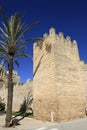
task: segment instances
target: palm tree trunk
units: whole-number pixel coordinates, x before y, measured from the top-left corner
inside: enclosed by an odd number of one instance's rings
[[[13,58],[14,57],[10,56],[8,64],[8,72],[9,70],[8,77],[8,90],[7,103],[7,109],[6,116],[6,120],[5,124],[6,122],[5,126],[8,127],[10,126],[10,123],[12,115],[12,110],[13,96],[13,87],[12,78],[13,64]]]

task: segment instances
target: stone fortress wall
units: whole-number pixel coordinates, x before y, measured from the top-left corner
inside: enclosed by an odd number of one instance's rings
[[[30,81],[29,79],[23,84],[18,85],[20,84],[16,84],[16,86],[14,86],[14,92],[13,105],[13,109],[14,111],[18,111],[23,103],[24,100],[26,100],[24,99],[28,97],[28,93],[30,92],[32,96],[33,87],[33,83],[31,79]]]
[[[14,86],[13,100],[13,111],[19,111],[21,107],[21,105],[22,105],[25,98],[27,98],[29,92],[31,92],[32,95],[32,90],[33,82],[31,80],[27,80],[24,84],[19,84],[21,85],[17,84]],[[3,100],[4,98],[4,100],[7,105],[7,88],[2,87],[4,88],[0,89],[0,96]]]
[[[64,39],[63,33],[55,34],[55,29],[51,28],[49,31],[49,34],[44,34],[42,44],[39,44],[39,42],[34,44],[34,79],[33,81],[27,80],[27,82],[23,84],[19,84],[20,80],[20,78],[15,71],[13,76],[14,78],[14,83],[17,83],[14,87],[13,111],[18,110],[20,109],[20,105],[22,104],[25,97],[27,97],[29,91],[33,91],[33,95],[34,101],[33,103],[34,117],[38,119],[52,121],[56,121],[60,122],[62,121],[66,121],[82,117],[85,117],[85,109],[87,106],[87,65],[82,61],[80,61],[77,44],[75,40],[72,42],[69,36],[65,38]],[[0,97],[4,98],[4,99],[6,103],[7,95],[7,90],[6,86],[7,80],[7,74],[3,67],[1,65],[0,70]]]
[[[24,99],[27,98],[29,92],[31,92],[32,95],[32,88],[33,84],[31,80],[28,79],[25,83],[21,84],[20,81],[20,76],[17,75],[19,74],[15,71],[13,71],[13,80],[14,86],[13,101],[13,111],[18,111],[23,103]],[[0,97],[5,100],[4,101],[7,105],[7,89],[8,75],[8,70],[7,72],[1,63],[0,68]]]
[[[68,35],[65,39],[63,33],[55,34],[55,29],[51,28],[49,31],[49,34],[45,34],[44,33],[42,46],[39,46],[39,43],[35,43],[34,46],[34,73],[37,69],[37,71],[34,77],[33,84],[33,89],[34,105],[33,103],[34,109],[34,114],[35,118],[43,120],[52,120],[60,122],[62,121],[66,121],[82,117],[86,116],[85,115],[86,102],[87,95],[86,91],[87,81],[87,65],[84,64],[84,62],[80,61],[77,44],[76,40],[72,41]],[[46,48],[50,48],[50,50],[48,49]]]

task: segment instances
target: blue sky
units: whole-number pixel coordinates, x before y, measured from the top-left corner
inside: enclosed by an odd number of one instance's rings
[[[33,22],[34,21],[39,21],[39,22],[25,37],[25,38],[36,37],[42,37],[45,32],[48,33],[49,29],[52,27],[54,27],[56,29],[56,33],[63,32],[65,37],[68,35],[70,36],[72,40],[76,40],[78,44],[80,59],[85,61],[86,64],[87,62],[87,4],[86,0],[0,0],[0,4],[4,9],[8,17],[12,15],[16,12],[19,12],[20,15],[24,15],[24,20],[25,24],[29,24]],[[18,73],[21,77],[21,82],[25,82],[28,78],[33,79],[33,61],[30,59],[23,59],[19,60],[20,64],[20,68],[15,68],[18,72]],[[27,44],[28,47],[27,52],[31,55],[33,55],[33,43],[31,43]],[[0,21],[2,21],[2,18],[0,14]]]

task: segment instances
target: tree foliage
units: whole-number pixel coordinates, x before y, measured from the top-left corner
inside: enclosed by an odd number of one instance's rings
[[[12,110],[13,94],[13,85],[12,76],[13,72],[12,74],[14,67],[14,63],[18,66],[19,66],[19,62],[18,64],[17,58],[29,57],[30,58],[31,56],[25,53],[25,49],[26,47],[25,43],[28,43],[34,40],[43,40],[40,38],[34,38],[24,39],[24,35],[34,27],[37,23],[37,21],[36,21],[29,25],[25,25],[27,24],[23,23],[23,20],[18,13],[16,13],[12,16],[9,19],[6,15],[3,9],[1,8],[3,7],[0,7],[0,11],[3,17],[2,27],[0,27],[0,58],[4,60],[4,63],[7,63],[9,75],[8,73],[8,90],[7,105],[6,122],[6,127],[9,127],[10,125],[10,123],[12,115]]]

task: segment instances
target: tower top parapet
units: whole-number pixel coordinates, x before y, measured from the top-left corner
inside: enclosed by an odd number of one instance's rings
[[[61,32],[60,31],[57,35],[55,29],[53,27],[49,29],[49,34],[45,33],[44,32],[43,38],[44,40],[48,38],[52,40],[55,40],[55,44],[57,41],[60,42],[62,45],[62,43],[65,44],[65,45],[70,47],[71,45],[72,48],[75,47],[73,48],[77,47],[77,41],[75,40],[71,41],[71,40],[70,36],[68,36],[64,37],[64,34]]]
[[[77,41],[75,40],[72,41],[70,37],[71,36],[68,36],[64,37],[64,34],[61,32],[60,31],[57,35],[55,29],[53,27],[49,29],[49,34],[45,33],[43,35],[43,39],[44,41],[48,39],[48,40],[52,42],[53,41],[56,43],[64,44],[65,46],[73,48],[73,47],[76,48],[77,48]],[[36,41],[34,45],[35,45],[36,47],[37,43]]]
[[[59,49],[61,53],[65,55],[69,55],[70,58],[70,56],[74,59],[79,60],[79,56],[77,44],[76,40],[71,40],[70,36],[68,36],[64,37],[64,34],[61,32],[58,33],[58,35],[53,27],[49,29],[49,34],[45,33],[44,32],[43,38],[43,42],[39,43],[40,42],[35,43],[34,46],[35,47],[37,48],[39,45],[40,50],[44,50],[45,47],[46,49],[46,44],[49,48],[49,46],[53,47],[51,46],[57,46],[54,48],[58,48],[58,51]],[[38,48],[37,51],[39,51]]]
[[[51,35],[55,35],[55,29],[54,28],[50,28],[49,31],[50,36]]]

